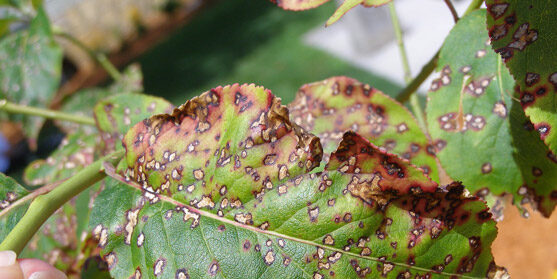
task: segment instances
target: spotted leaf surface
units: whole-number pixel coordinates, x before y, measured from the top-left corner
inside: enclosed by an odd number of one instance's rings
[[[427,113],[428,126],[442,166],[452,178],[463,182],[471,192],[478,196],[512,194],[516,204],[530,202],[547,217],[557,203],[557,160],[540,139],[528,119],[520,109],[520,105],[513,97],[514,80],[497,55],[489,46],[489,39],[485,26],[485,10],[481,10],[462,18],[453,29],[447,38],[441,50],[437,71],[439,75],[433,82],[428,96]]]
[[[137,124],[124,138],[126,155],[116,170],[106,166],[107,171],[112,177],[94,203],[90,229],[102,250],[102,254],[114,278],[331,278],[410,278],[417,277],[440,278],[464,275],[474,278],[490,277],[497,271],[490,252],[490,246],[496,234],[495,224],[484,202],[463,196],[463,187],[457,183],[441,188],[408,162],[378,149],[362,137],[352,132],[346,133],[324,172],[308,173],[321,160],[321,147],[317,138],[305,132],[287,117],[287,110],[268,90],[251,85],[234,85],[214,89],[189,101],[169,115],[158,115]]]
[[[64,99],[60,108],[61,111],[77,115],[93,117],[93,104],[97,104],[99,101],[108,97],[124,93],[140,92],[143,90],[142,81],[142,74],[139,65],[135,64],[132,64],[125,69],[121,76],[121,79],[106,88],[89,88],[81,90]],[[54,121],[65,133],[80,132],[90,134],[97,133],[98,130],[94,127],[63,121]],[[150,116],[149,114],[144,117]]]
[[[526,114],[532,121],[541,138],[552,150],[553,154],[557,154],[557,52],[554,47],[557,42],[557,30],[554,19],[557,15],[557,5],[551,1],[488,0],[486,4],[488,8],[487,21],[493,49],[500,54],[516,81],[519,100]]]
[[[334,13],[328,20],[326,24],[327,26],[332,24],[339,20],[339,19],[351,9],[358,5],[362,5],[368,7],[375,7],[386,4],[392,0],[344,0],[342,3]],[[275,3],[280,7],[286,10],[294,10],[296,11],[305,10],[317,7],[329,1],[330,0],[270,0]]]
[[[39,9],[36,16],[31,22],[28,29],[8,35],[0,41],[0,98],[19,104],[40,107],[46,107],[54,96],[58,85],[61,73],[62,50],[54,40],[47,17],[43,10]],[[27,136],[32,139],[36,138],[43,122],[43,118],[18,115],[10,115],[10,120],[21,121]]]
[[[16,181],[0,172],[0,242],[3,240],[18,222],[25,213],[30,203],[19,199],[24,197],[29,193],[23,186],[19,185]]]
[[[94,161],[94,148],[97,143],[97,137],[84,134],[72,134],[63,139],[59,147],[45,160],[37,160],[28,165],[25,170],[23,178],[28,185],[37,186],[62,180],[68,178],[80,170]]]
[[[155,114],[164,113],[168,113],[173,109],[173,105],[161,98],[147,95],[131,93],[120,94],[104,99],[95,105],[94,110],[94,117],[102,139],[101,146],[103,153],[108,153],[122,148],[121,141],[126,132],[137,123]]]
[[[434,151],[427,138],[410,112],[400,104],[376,89],[368,85],[347,77],[334,77],[326,80],[305,85],[300,88],[295,99],[289,106],[293,121],[319,137],[323,146],[326,160],[331,152],[338,146],[344,132],[352,130],[363,136],[382,149],[399,155],[420,167],[435,180],[439,178]]]

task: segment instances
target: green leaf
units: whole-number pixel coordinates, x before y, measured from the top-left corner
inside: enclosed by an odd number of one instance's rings
[[[366,7],[375,7],[380,6],[386,4],[392,0],[344,0],[343,2],[329,19],[326,23],[326,26],[329,26],[337,21],[345,14],[350,10],[360,4]],[[271,2],[276,3],[280,7],[286,10],[291,10],[298,11],[310,9],[315,8],[329,1],[330,0],[271,0]]]
[[[439,160],[449,176],[464,183],[472,193],[481,196],[490,194],[499,196],[508,193],[513,194],[515,204],[530,202],[547,217],[556,205],[557,160],[539,138],[512,95],[514,82],[509,72],[502,64],[497,54],[490,49],[488,33],[485,29],[485,9],[471,13],[459,21],[448,36],[441,50],[437,69],[440,77],[433,81],[429,94],[427,109],[427,120],[430,133],[436,147]]]
[[[557,5],[550,1],[516,0],[489,0],[485,2],[488,7],[487,20],[493,49],[500,54],[516,81],[520,101],[526,114],[532,121],[541,138],[549,147],[553,153],[557,155],[557,52],[555,48],[557,33],[554,19],[557,15]]]
[[[115,150],[120,150],[122,147],[120,143],[125,133],[135,124],[155,114],[164,113],[168,113],[173,109],[173,105],[167,101],[161,98],[147,95],[131,93],[123,93],[104,99],[95,105],[94,110],[94,117],[102,138],[101,145],[104,155]]]
[[[23,186],[19,185],[16,181],[0,172],[0,242],[2,242],[9,232],[14,228],[26,211],[31,201],[19,200],[24,197],[29,193]]]
[[[191,100],[169,115],[158,115],[137,124],[125,136],[126,155],[116,171],[106,168],[114,179],[107,180],[107,187],[95,201],[90,226],[102,249],[102,253],[114,278],[147,277],[170,278],[322,278],[334,276],[338,278],[419,276],[446,277],[461,274],[474,278],[483,278],[497,271],[490,252],[490,246],[496,234],[495,224],[482,201],[463,196],[463,187],[457,183],[440,188],[405,160],[383,152],[355,133],[347,133],[325,172],[307,174],[321,160],[321,149],[318,139],[288,120],[287,110],[268,90],[252,85],[234,85],[214,89]]]
[[[321,140],[325,154],[325,162],[338,145],[344,132],[351,130],[355,131],[383,149],[409,160],[415,165],[420,167],[437,182],[439,178],[435,155],[427,137],[419,127],[417,122],[406,108],[380,91],[368,85],[347,77],[333,77],[326,80],[305,85],[300,88],[295,99],[289,106],[292,120],[305,129],[317,135]]]
[[[41,185],[58,181],[68,178],[76,173],[80,170],[94,161],[95,153],[94,149],[97,143],[97,137],[81,133],[77,133],[70,135],[63,139],[59,147],[45,160],[37,160],[28,165],[25,169],[23,178],[26,183],[34,186]]]
[[[53,38],[48,19],[44,11],[39,9],[36,17],[32,20],[28,29],[8,35],[0,41],[0,97],[19,104],[46,108],[54,96],[58,85],[61,73],[62,51]],[[11,115],[10,120],[21,121],[27,136],[32,140],[35,139],[44,120],[40,117],[16,115]]]

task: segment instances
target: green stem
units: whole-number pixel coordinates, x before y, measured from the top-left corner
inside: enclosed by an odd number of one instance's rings
[[[45,109],[20,105],[9,102],[5,100],[0,100],[0,109],[9,113],[25,114],[30,115],[44,117],[46,118],[59,120],[72,122],[86,125],[95,126],[95,122],[93,118],[65,113],[63,112]]]
[[[58,30],[54,30],[54,34],[69,41],[80,48],[84,51],[94,60],[105,69],[110,76],[116,81],[120,81],[122,77],[121,73],[117,69],[108,59],[103,53],[93,51],[88,47],[71,35],[67,33]]]
[[[396,100],[402,103],[406,102],[427,78],[433,71],[436,67],[439,56],[440,50],[438,50],[434,56],[428,61],[428,63],[423,66],[419,74],[403,89],[399,93],[396,98]],[[479,8],[482,4],[484,0],[472,0],[472,1],[463,15],[464,16]]]
[[[392,1],[389,4],[389,9],[392,22],[402,62],[404,71],[404,79],[407,84],[412,83],[412,78],[408,59],[403,39],[401,26],[397,15],[395,7]],[[410,105],[413,112],[421,128],[425,129],[425,125],[424,114],[423,110],[421,106],[417,95],[413,94],[410,98]]]
[[[96,161],[62,183],[51,191],[34,199],[27,210],[25,214],[11,231],[0,245],[0,251],[5,250],[11,250],[19,254],[35,234],[46,221],[55,211],[72,198],[90,186],[106,177],[103,167],[104,161],[114,165],[122,158],[124,151],[117,151]]]

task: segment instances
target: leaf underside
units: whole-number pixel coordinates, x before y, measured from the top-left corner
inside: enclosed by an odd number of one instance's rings
[[[322,153],[319,139],[288,120],[287,109],[268,90],[252,85],[232,85],[211,90],[189,101],[169,115],[158,115],[137,124],[124,137],[125,157],[107,183],[107,187],[95,201],[90,227],[101,248],[112,275],[117,278],[327,278],[367,278],[409,276],[447,277],[458,274],[480,278],[493,275],[496,270],[490,251],[490,245],[496,234],[495,224],[482,201],[463,196],[463,187],[457,183],[441,188],[405,160],[384,152],[353,132],[346,133],[337,152],[333,154],[326,170],[320,173],[307,173],[320,164]]]
[[[507,68],[503,66],[498,56],[489,46],[489,39],[485,25],[485,9],[471,13],[459,21],[448,36],[441,50],[437,70],[439,77],[433,81],[428,95],[427,114],[428,127],[440,161],[449,176],[464,183],[472,193],[478,196],[512,194],[516,204],[531,203],[545,216],[549,216],[553,210],[557,201],[557,160],[540,139],[513,96],[514,81]]]
[[[439,181],[439,176],[433,147],[410,112],[403,106],[377,89],[350,78],[340,76],[302,86],[299,90],[294,101],[289,106],[292,120],[305,129],[317,135],[321,140],[325,154],[326,162],[330,153],[335,150],[342,138],[343,133],[351,129],[363,136],[382,149],[398,155],[424,170],[435,181]]]
[[[554,19],[557,15],[557,5],[551,1],[515,0],[487,0],[486,4],[488,8],[487,21],[493,49],[500,54],[516,81],[516,90],[521,104],[526,114],[530,118],[541,138],[549,147],[553,154],[557,154],[557,96],[557,52],[554,47],[557,41],[557,30]]]

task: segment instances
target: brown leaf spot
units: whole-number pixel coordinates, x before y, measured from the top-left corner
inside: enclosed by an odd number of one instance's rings
[[[493,16],[494,19],[497,19],[504,15],[509,5],[508,3],[498,3],[496,4],[488,5],[488,9],[489,13]]]
[[[204,174],[203,170],[199,169],[197,169],[193,171],[193,176],[194,174],[195,179],[200,180],[204,178]]]
[[[266,155],[263,162],[264,162],[264,165],[271,165],[275,164],[277,157],[277,155],[275,154],[270,154]]]
[[[494,105],[492,112],[502,118],[506,118],[507,114],[507,109],[505,103],[502,101],[497,101]]]
[[[525,77],[525,84],[530,87],[531,86],[535,84],[539,81],[540,77],[540,75],[536,73],[534,73],[528,72]]]
[[[273,264],[275,260],[275,256],[272,249],[271,249],[265,254],[264,259],[265,264],[269,266]]]
[[[211,264],[210,264],[208,269],[208,273],[210,276],[214,276],[220,271],[220,267],[218,262],[217,260],[213,260]]]
[[[184,268],[176,270],[175,279],[188,279],[190,278],[188,272],[187,274],[187,270]]]
[[[154,275],[157,277],[161,275],[162,275],[163,272],[166,265],[166,259],[164,258],[159,258],[155,263],[153,269],[154,267]]]
[[[333,237],[329,234],[327,234],[323,239],[323,244],[330,245],[334,245],[334,241],[335,242]]]
[[[118,259],[115,253],[116,252],[109,252],[105,257],[105,261],[106,261],[108,265],[108,269],[111,270],[114,268],[118,261]]]
[[[318,217],[319,211],[319,207],[309,208],[308,206],[308,214],[311,222],[316,222]]]
[[[492,165],[489,163],[484,163],[481,168],[482,173],[485,174],[490,173],[492,170]]]

